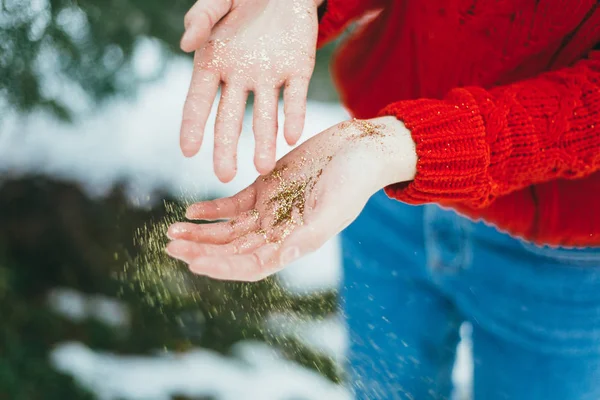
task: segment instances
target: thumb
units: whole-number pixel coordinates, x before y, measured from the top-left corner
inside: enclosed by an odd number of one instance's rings
[[[224,16],[228,14],[231,9],[233,4],[233,0],[201,0],[196,2],[186,14],[184,18],[185,32],[181,40],[180,46],[183,51],[190,52],[199,49],[209,37],[213,28]]]

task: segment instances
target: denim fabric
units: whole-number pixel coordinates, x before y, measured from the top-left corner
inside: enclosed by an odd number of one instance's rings
[[[474,372],[473,393],[475,400],[600,400],[600,248],[578,249],[539,247],[511,237],[481,222],[476,223],[437,206],[413,207],[390,200],[381,192],[371,199],[358,219],[342,233],[344,272],[343,294],[344,310],[350,330],[351,349],[349,359],[350,382],[357,399],[449,399],[452,391],[451,375],[461,322],[468,321],[472,324]]]

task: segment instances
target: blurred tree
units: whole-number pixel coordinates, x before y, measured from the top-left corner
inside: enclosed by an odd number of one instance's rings
[[[143,37],[156,37],[165,50],[174,52],[182,29],[182,16],[194,1],[190,0],[172,0],[168,2],[155,0],[0,0],[0,93],[7,103],[25,112],[38,108],[48,109],[63,119],[71,116],[69,105],[60,96],[64,85],[73,85],[95,102],[117,92],[133,88],[137,82],[130,69],[136,42]]]
[[[183,30],[183,16],[194,0],[45,0],[0,0],[0,107],[11,107],[21,112],[29,112],[35,109],[50,111],[60,119],[71,119],[76,108],[87,101],[93,104],[116,93],[132,93],[139,82],[147,77],[137,76],[131,65],[136,53],[136,45],[143,39],[151,38],[161,54],[156,68],[159,72],[171,54],[180,54],[178,43]],[[320,52],[315,73],[315,81],[311,89],[311,96],[320,100],[336,100],[336,95],[329,82],[327,64],[333,48],[329,47]]]
[[[137,82],[135,75],[131,73],[131,62],[136,42],[143,37],[160,37],[159,43],[166,51],[176,51],[177,42],[183,28],[182,17],[193,1],[189,0],[172,0],[168,2],[157,0],[0,0],[0,95],[4,97],[5,102],[25,112],[38,108],[47,109],[63,119],[68,118],[72,111],[61,94],[64,85],[74,86],[95,102],[119,91],[131,90]]]

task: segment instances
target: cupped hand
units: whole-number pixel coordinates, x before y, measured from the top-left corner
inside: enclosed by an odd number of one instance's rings
[[[199,0],[185,16],[186,31],[181,42],[182,50],[195,51],[193,75],[184,108],[180,137],[181,151],[188,157],[195,155],[200,148],[207,120],[218,90],[221,85],[221,94],[215,126],[214,166],[217,177],[225,183],[234,178],[237,168],[237,147],[248,94],[251,90],[254,94],[253,125],[256,145],[254,162],[259,173],[266,174],[272,170],[276,161],[277,112],[280,89],[284,87],[285,138],[290,145],[297,142],[303,130],[308,86],[314,68],[318,21],[316,0]]]
[[[218,279],[246,281],[260,280],[276,272],[294,260],[317,249],[352,222],[358,215],[371,195],[388,184],[410,180],[414,177],[416,165],[416,153],[410,133],[395,118],[384,117],[369,121],[355,120],[337,125],[315,136],[283,157],[269,175],[260,177],[250,186],[233,197],[193,204],[187,209],[186,218],[197,220],[224,220],[216,223],[200,224],[185,222],[176,223],[169,228],[168,235],[171,240],[167,248],[168,254],[187,263],[193,272]]]

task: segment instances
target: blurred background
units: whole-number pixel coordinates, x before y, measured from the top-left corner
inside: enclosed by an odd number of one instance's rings
[[[194,2],[189,0],[0,0],[0,400],[50,399],[189,400],[253,399],[270,400],[350,399],[352,395],[344,386],[343,360],[347,342],[343,323],[338,313],[339,251],[336,239],[273,278],[254,284],[221,283],[189,274],[183,266],[164,255],[166,226],[182,217],[187,203],[233,194],[257,178],[252,162],[253,143],[250,118],[246,119],[240,145],[240,173],[231,184],[221,185],[213,174],[211,149],[214,108],[202,152],[191,160],[179,155],[178,134],[181,112],[191,73],[191,58],[177,50],[185,12]],[[328,64],[336,43],[319,51],[310,91],[304,140],[347,117],[330,82]],[[457,383],[468,381],[468,374],[458,369]],[[279,156],[290,149],[280,140]]]

